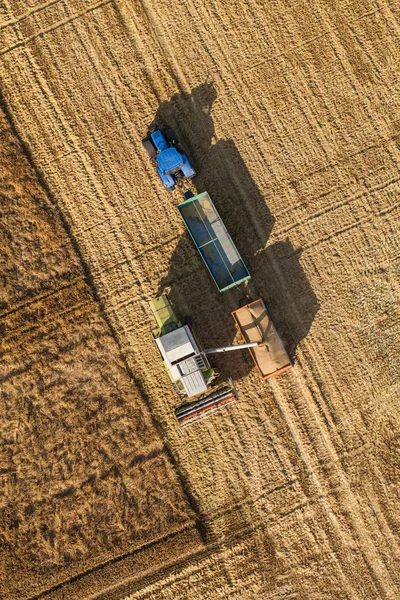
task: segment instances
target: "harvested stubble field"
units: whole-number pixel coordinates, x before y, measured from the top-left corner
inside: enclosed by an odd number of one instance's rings
[[[31,597],[40,592],[42,598],[237,599],[396,599],[400,596],[399,379],[400,5],[396,1],[17,0],[2,3],[0,80],[4,105],[63,218],[90,275],[91,283],[111,330],[108,329],[85,282],[76,257],[59,273],[60,260],[45,256],[35,290],[42,290],[46,278],[70,282],[78,277],[75,300],[84,316],[61,316],[53,306],[53,293],[45,309],[52,316],[45,335],[55,345],[44,351],[62,363],[54,372],[42,356],[39,368],[27,361],[28,346],[38,355],[51,344],[24,332],[13,308],[4,320],[11,342],[5,341],[17,378],[5,390],[6,439],[14,439],[16,423],[29,433],[17,438],[20,471],[4,473],[7,508],[17,493],[17,516],[9,522],[3,550],[10,568],[4,577],[4,598]],[[179,436],[172,412],[178,402],[150,337],[151,320],[146,301],[167,288],[180,314],[190,314],[200,344],[215,346],[239,340],[230,313],[240,298],[235,291],[219,295],[187,235],[174,205],[181,199],[178,192],[167,194],[139,143],[151,121],[172,124],[199,173],[196,187],[209,191],[252,275],[252,293],[262,294],[295,361],[295,369],[271,382],[260,382],[247,353],[226,356],[214,361],[224,375],[234,374],[241,401]],[[148,470],[126,474],[135,457],[159,454]],[[31,279],[10,291],[9,306],[21,306],[27,286],[30,298]],[[90,471],[97,474],[82,508],[82,489]],[[38,503],[37,516],[22,517],[22,506]],[[112,395],[116,380],[123,380],[124,401]],[[48,436],[42,459],[32,443]],[[100,387],[109,400],[106,411],[96,402]],[[57,387],[46,393],[41,369],[48,369],[47,381]],[[110,474],[106,489],[98,487],[101,472]],[[65,398],[79,391],[73,413]],[[115,342],[140,390],[133,387]],[[136,496],[145,496],[145,523]],[[76,520],[84,509],[83,526],[76,534]],[[38,319],[32,306],[24,321]],[[102,429],[106,453],[95,428]],[[148,493],[155,489],[156,508]]]

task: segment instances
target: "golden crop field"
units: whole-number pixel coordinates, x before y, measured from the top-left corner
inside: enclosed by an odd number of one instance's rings
[[[31,192],[12,172],[2,189],[7,218],[2,248],[20,236],[1,269],[5,298],[1,305],[5,355],[1,370],[13,377],[2,389],[5,491],[2,498],[3,595],[7,599],[175,599],[395,600],[400,597],[400,428],[399,423],[400,223],[400,3],[391,0],[281,1],[188,0],[184,2],[137,0],[5,0],[0,6],[0,86],[4,109],[47,191]],[[179,315],[190,315],[197,340],[207,348],[241,341],[230,312],[239,306],[240,290],[218,293],[176,210],[180,191],[166,192],[140,142],[151,123],[172,125],[198,173],[194,189],[209,192],[250,272],[249,293],[263,297],[295,364],[288,373],[263,383],[246,351],[212,358],[224,378],[233,376],[240,401],[179,433],[173,414],[179,403],[150,334],[152,321],[147,302],[167,290]],[[3,151],[17,143],[7,134]],[[41,355],[39,368],[26,359]],[[39,216],[46,200],[46,220]],[[24,230],[27,213],[33,224]]]

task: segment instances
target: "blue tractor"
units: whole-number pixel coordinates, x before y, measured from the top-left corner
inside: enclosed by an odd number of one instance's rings
[[[192,179],[196,174],[186,155],[180,151],[176,137],[172,129],[168,127],[163,130],[155,129],[149,131],[149,135],[141,141],[143,146],[149,155],[151,159],[157,163],[157,171],[166,189],[171,190],[183,179]]]

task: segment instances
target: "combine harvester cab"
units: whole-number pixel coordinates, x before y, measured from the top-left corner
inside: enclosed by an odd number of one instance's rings
[[[186,200],[177,206],[178,210],[218,289],[221,293],[250,279],[250,275],[245,264],[240,255],[214,205],[208,193],[204,192],[195,196],[189,192],[186,196]]]
[[[163,295],[151,301],[149,305],[157,324],[157,328],[152,330],[153,338],[159,350],[173,384],[174,388],[179,395],[191,397],[196,396],[207,391],[209,385],[220,375],[210,365],[206,356],[200,350],[188,325],[183,325],[176,317],[167,296]]]
[[[246,343],[247,342],[259,342],[259,346],[249,347],[249,351],[258,370],[262,379],[265,380],[275,376],[284,372],[291,368],[293,364],[272,321],[262,298],[251,302],[232,312],[233,317]]]
[[[196,399],[176,409],[175,413],[180,429],[201,419],[212,414],[238,398],[232,379],[229,384],[219,389],[211,391],[210,384],[220,375],[209,364],[206,354],[237,349],[241,349],[243,345],[237,347],[217,348],[201,351],[188,325],[184,325],[177,319],[167,296],[163,295],[149,302],[157,327],[152,330],[152,336],[159,350],[175,390],[181,397],[194,398]]]

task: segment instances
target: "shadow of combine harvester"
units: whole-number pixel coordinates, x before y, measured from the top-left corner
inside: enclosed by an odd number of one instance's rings
[[[153,129],[171,127],[198,175],[186,195],[177,207],[188,231],[179,241],[173,254],[167,275],[161,280],[157,292],[160,297],[168,287],[173,304],[191,316],[191,323],[199,341],[197,349],[211,345],[224,347],[223,361],[216,355],[213,361],[225,380],[233,373],[236,380],[245,376],[255,363],[263,380],[285,371],[293,364],[284,346],[293,357],[297,346],[309,330],[319,305],[300,264],[301,252],[295,250],[289,240],[277,243],[265,249],[274,221],[265,201],[232,140],[217,139],[210,112],[217,95],[214,86],[208,83],[195,88],[191,93],[176,94],[167,102],[161,103],[152,125]],[[212,390],[206,397],[178,408],[176,414],[181,425],[191,423],[218,408],[219,396]],[[239,329],[245,343],[252,343],[248,354],[226,352],[232,345]],[[238,397],[232,382],[228,389],[221,389],[221,407]],[[267,305],[273,315],[277,328],[273,324]],[[207,266],[209,273],[201,266],[202,259]],[[193,243],[199,249],[197,255]],[[213,279],[217,290],[211,284]],[[218,293],[229,290],[226,294]]]

